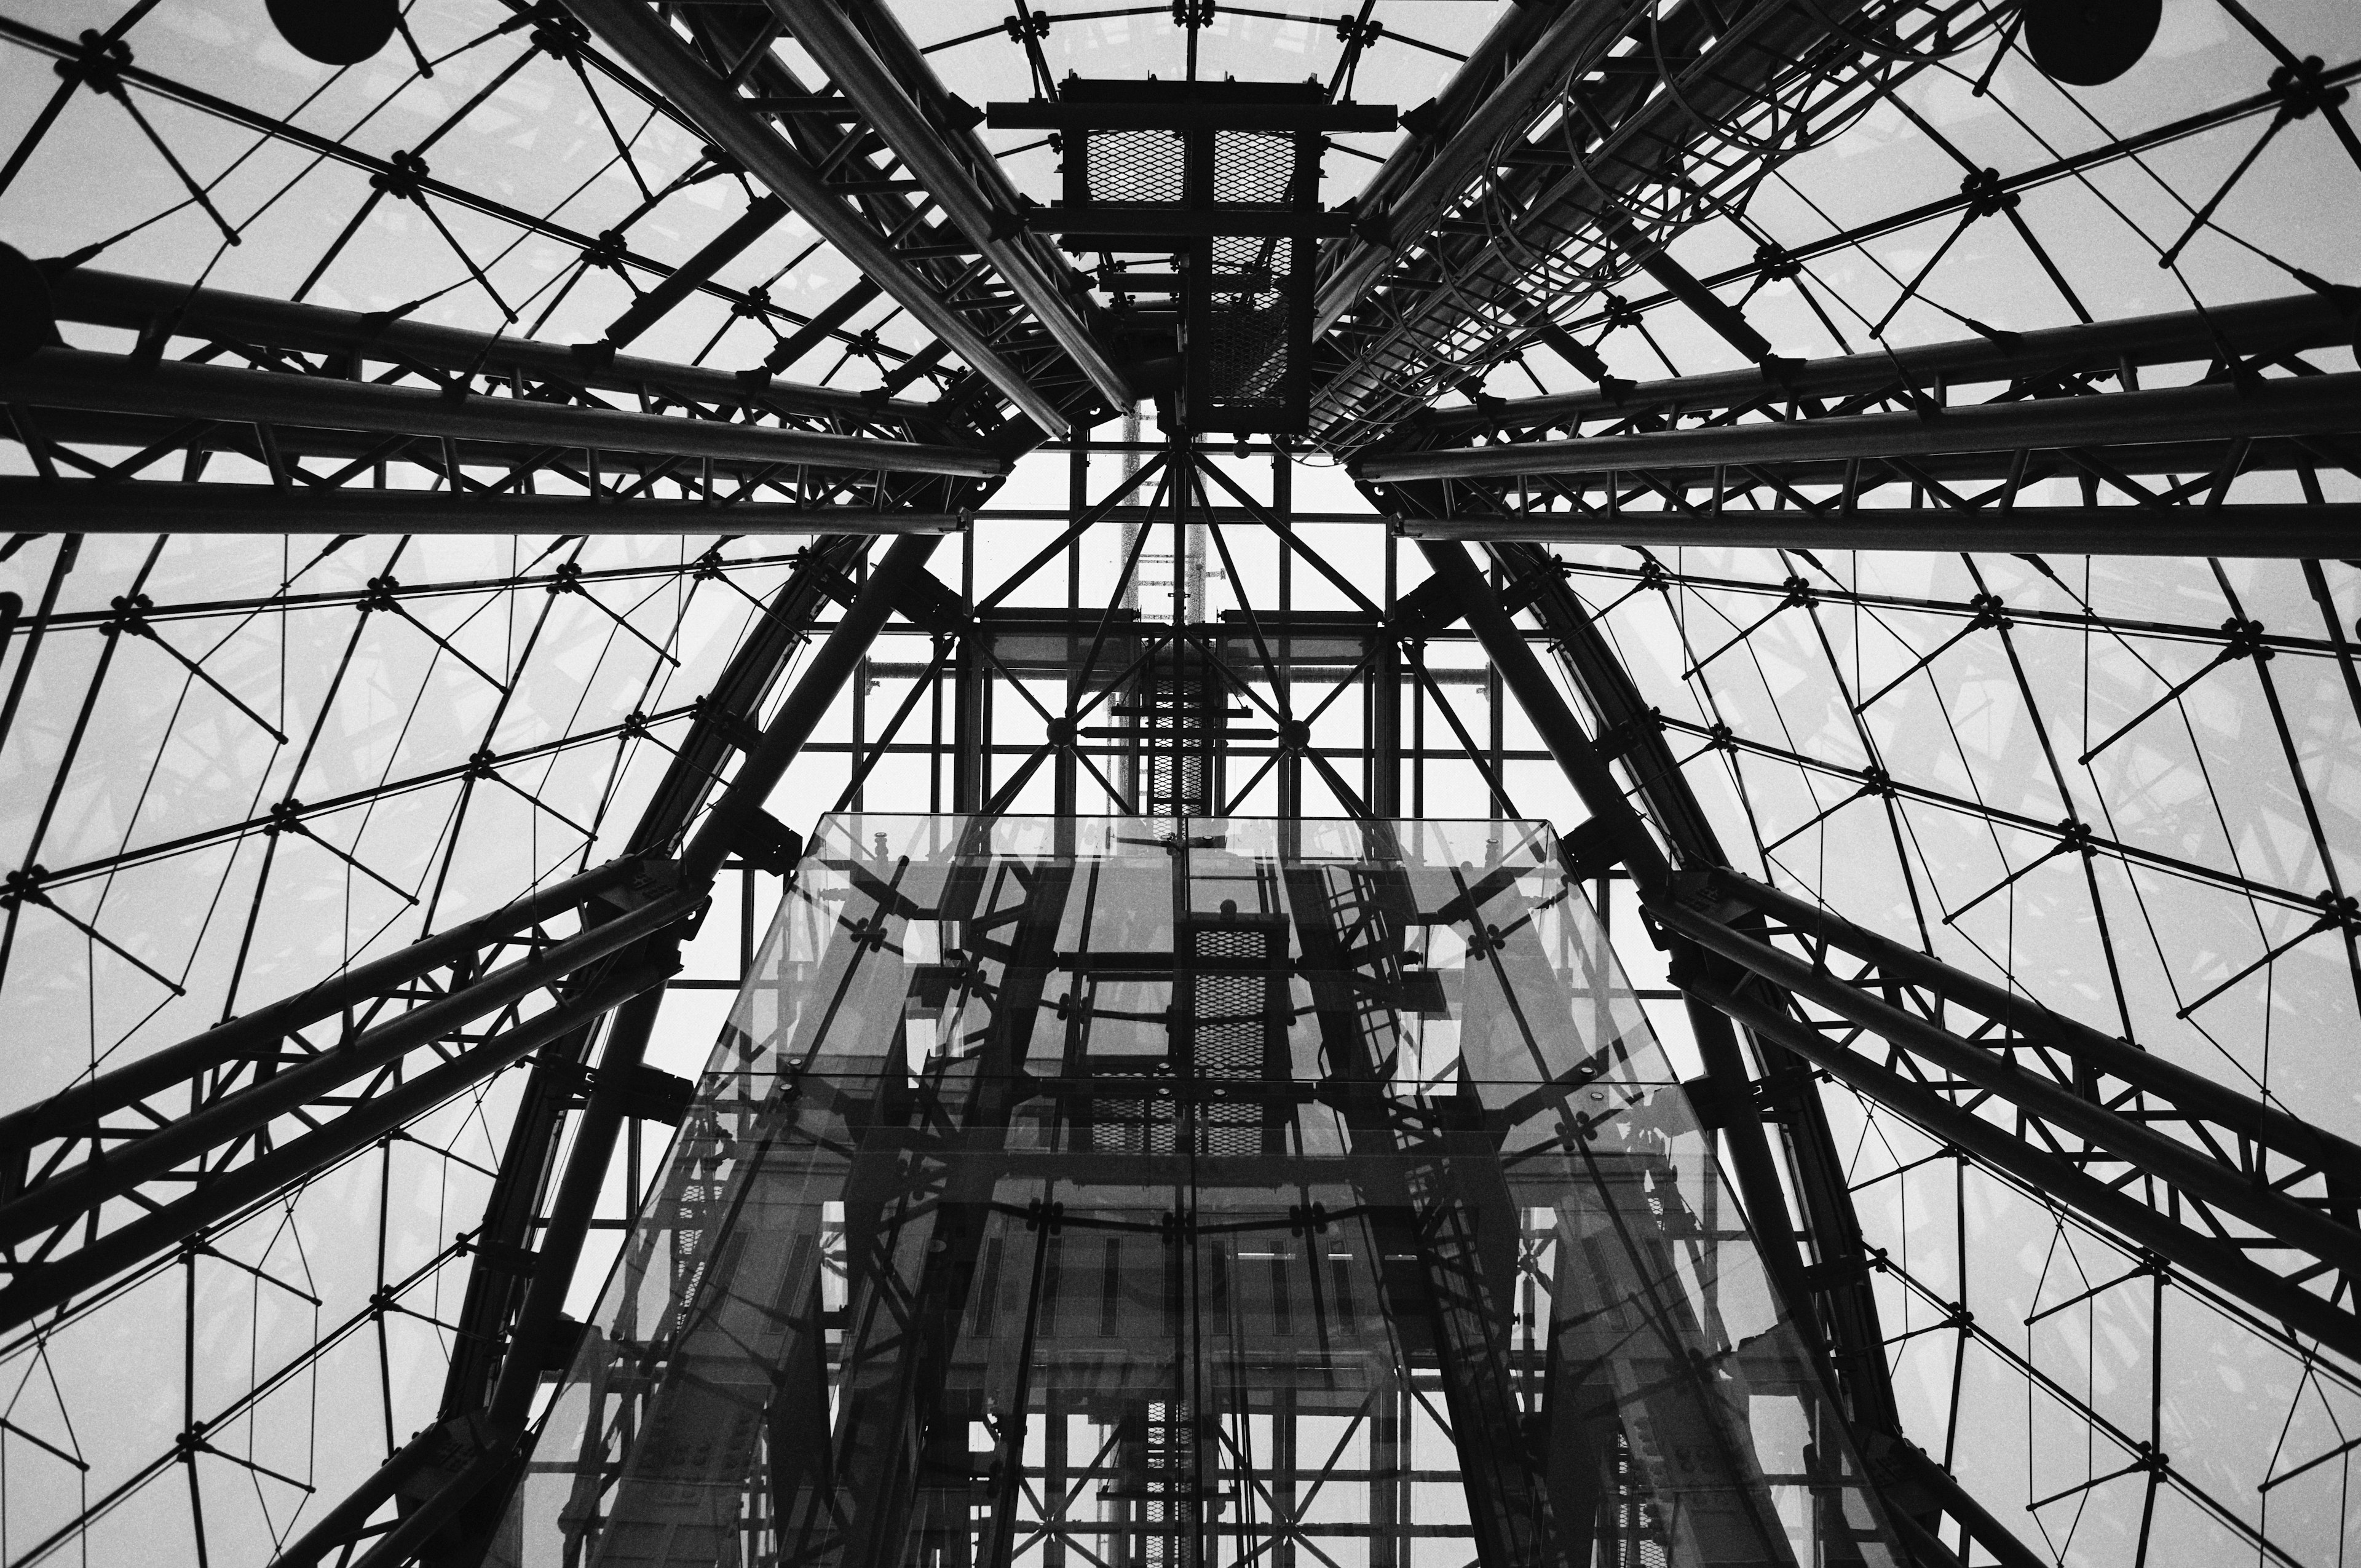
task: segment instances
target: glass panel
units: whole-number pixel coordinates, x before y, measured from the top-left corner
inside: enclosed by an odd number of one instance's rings
[[[1548,827],[1534,823],[997,818],[844,816],[824,821],[700,1082],[698,1099],[551,1409],[495,1561],[508,1564],[1005,1561],[1010,1551],[1117,1568],[1312,1559],[1400,1568],[1444,1558],[1682,1564],[1893,1563],[1893,1545],[1802,1341],[1783,1319],[1719,1162]]]

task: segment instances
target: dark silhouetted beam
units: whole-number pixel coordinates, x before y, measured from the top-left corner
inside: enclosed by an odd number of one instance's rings
[[[768,723],[761,742],[749,752],[722,796],[699,825],[682,853],[683,877],[697,883],[710,881],[748,821],[752,817],[838,696],[901,599],[925,575],[926,563],[940,541],[932,535],[909,535],[896,540],[884,552],[829,634],[804,665],[796,684]]]
[[[1604,822],[1610,841],[1639,888],[1652,891],[1667,883],[1671,865],[1555,685],[1542,667],[1531,644],[1466,548],[1453,542],[1426,542],[1420,547],[1450,604],[1465,619],[1546,748],[1554,755],[1591,815]]]
[[[787,411],[842,415],[866,422],[883,417],[924,418],[924,405],[905,401],[873,402],[853,390],[772,381],[752,383],[729,371],[638,356],[593,355],[566,345],[499,335],[378,313],[360,313],[82,268],[56,271],[49,282],[60,319],[140,331],[169,322],[173,334],[252,344],[308,354],[357,354],[365,357],[410,362],[447,371],[511,375],[611,391],[660,393],[708,404],[768,406]]]
[[[287,1036],[376,1000],[428,972],[624,886],[649,873],[647,861],[627,857],[577,874],[495,910],[324,980],[312,988],[260,1008],[0,1117],[0,1156],[16,1157],[37,1142],[75,1135],[80,1128],[206,1074],[278,1053]]]
[[[770,0],[771,8],[844,95],[862,111],[872,126],[1051,336],[1114,408],[1129,406],[1135,396],[1127,380],[1093,334],[1066,280],[1071,269],[1003,223],[1019,205],[1016,192],[971,131],[949,127],[943,117],[948,95],[918,52],[893,34],[896,27],[882,5],[863,8],[873,27],[885,30],[881,39],[899,59],[891,69],[834,0]]]
[[[1321,280],[1315,305],[1315,333],[1323,334],[1367,295],[1403,249],[1428,241],[1433,225],[1493,159],[1504,136],[1521,132],[1550,104],[1562,100],[1568,69],[1577,59],[1607,47],[1630,21],[1630,10],[1611,4],[1565,5],[1492,92],[1469,106],[1455,131],[1421,168],[1416,161],[1422,149],[1415,142],[1398,150],[1370,183],[1374,198],[1365,197],[1356,233],[1341,263]],[[1522,33],[1520,7],[1494,29],[1505,42]]]
[[[606,342],[618,347],[631,343],[778,224],[786,215],[786,204],[773,193],[757,197],[736,221],[717,235],[670,277],[642,294],[607,330]]]
[[[961,531],[972,514],[954,512],[890,512],[748,502],[718,507],[693,500],[640,499],[591,501],[581,498],[471,492],[456,496],[422,490],[290,488],[213,483],[59,481],[0,477],[0,513],[14,531],[85,532],[420,534],[483,532],[583,535],[679,534],[783,535],[942,533]]]
[[[1650,902],[1658,920],[1710,950],[1918,1057],[1950,1078],[1993,1095],[2056,1130],[2061,1144],[2081,1139],[2143,1172],[2349,1277],[2361,1273],[2361,1230],[2191,1142],[2015,1061],[2015,1036],[2001,1035],[1971,1041],[1837,976],[1825,964],[1783,950],[1683,900],[1658,898]],[[2174,1092],[2199,1095],[2205,1105],[2243,1099],[2216,1086],[2206,1095],[2193,1074],[2182,1074]],[[2040,1040],[2054,1047],[2068,1038],[2048,1016],[2035,1019]],[[2246,1101],[2237,1113],[2251,1124],[2269,1108]],[[2103,1069],[2111,1073],[2133,1049],[2119,1043],[2114,1060]],[[2312,1144],[2343,1144],[2330,1135],[2314,1133]],[[2034,1014],[2034,1008],[2017,1005],[2001,1015]],[[2338,1160],[2349,1168],[2354,1151],[2344,1145]],[[2288,1136],[2304,1138],[2300,1124]],[[2349,1326],[2361,1335],[2361,1320]]]
[[[1752,987],[1737,991],[1708,981],[1689,980],[1683,987],[1748,1027],[1759,1037],[1775,1042],[1941,1141],[1968,1153],[2092,1222],[2159,1255],[2302,1335],[2313,1337],[2347,1358],[2361,1359],[2361,1322],[2351,1311],[2253,1262],[2234,1244],[2197,1231],[2020,1135],[2014,1128],[1962,1110],[1915,1078],[1907,1077],[1807,1027]]]
[[[2334,301],[2306,293],[2195,312],[2170,313],[1989,338],[1981,336],[1864,354],[1781,364],[1771,370],[1737,370],[1433,411],[1417,427],[1423,435],[1447,435],[1471,430],[1534,429],[1587,420],[1620,420],[1661,411],[1738,407],[1794,398],[1819,399],[1873,394],[1902,383],[1921,388],[2047,378],[2070,372],[2210,360],[2225,347],[2241,355],[2278,356],[2349,342],[2352,323]]]
[[[859,270],[874,280],[919,323],[1003,392],[1046,433],[1063,434],[1069,423],[1053,403],[992,347],[980,332],[899,258],[867,219],[829,191],[809,163],[701,60],[654,8],[640,0],[565,0],[567,9],[713,140],[807,221]]]
[[[1098,130],[1188,130],[1388,132],[1396,129],[1397,111],[1393,105],[1353,104],[1269,104],[1112,103],[1069,104],[1025,101],[987,104],[987,123],[994,129]]]
[[[582,448],[808,466],[867,472],[912,472],[980,477],[1007,473],[1008,462],[987,453],[944,446],[805,433],[773,427],[476,395],[455,399],[430,389],[169,360],[145,366],[122,356],[47,347],[0,371],[0,402],[56,409],[359,430],[381,433],[513,442],[558,448]]]
[[[1515,541],[1547,544],[1736,547],[2313,559],[2351,554],[2361,540],[2361,502],[2319,504],[2247,504],[2219,507],[2021,507],[2010,510],[1857,510],[1849,513],[1726,509],[1718,516],[1656,510],[1400,520],[1398,533],[1417,540]]]
[[[1371,455],[1352,466],[1356,477],[1375,484],[1422,479],[1704,469],[1729,465],[1864,459],[2209,439],[2330,434],[2361,430],[2361,371],[2235,385],[2221,384],[2031,400],[1952,406],[1935,412],[1880,413],[1739,424],[1561,441],[1517,443],[1415,454]]]

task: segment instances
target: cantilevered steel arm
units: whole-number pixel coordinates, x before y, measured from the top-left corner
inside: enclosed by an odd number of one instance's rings
[[[682,850],[684,875],[707,880],[718,870],[746,821],[757,811],[852,674],[872,642],[907,590],[919,577],[940,538],[915,533],[898,539],[887,550],[825,641],[811,656],[796,687],[769,723],[762,741],[747,757],[727,790]]]
[[[906,265],[871,225],[828,191],[817,172],[687,47],[664,18],[642,0],[564,0],[568,8],[603,41],[864,273],[1049,433],[1063,434],[1070,426],[1057,408],[989,345],[979,332]]]
[[[294,1060],[191,1113],[142,1118],[137,1124],[66,1140],[98,1150],[93,1157],[56,1170],[26,1171],[28,1155],[57,1135],[38,1131],[8,1153],[27,1184],[0,1208],[0,1245],[12,1259],[0,1297],[0,1329],[13,1328],[266,1198],[313,1176],[648,987],[661,983],[669,971],[627,962],[600,970],[550,1008],[479,1039],[411,1077],[394,1080],[384,1069],[486,1014],[507,1014],[534,992],[554,988],[688,913],[703,894],[675,893],[662,897],[324,1050]],[[308,1130],[270,1144],[265,1131],[300,1113]],[[256,1068],[281,1066],[276,1043]],[[111,1100],[114,1088],[101,1080],[92,1091]],[[187,1179],[165,1183],[167,1174],[183,1167]],[[166,1199],[159,1183],[183,1195]]]
[[[0,370],[0,402],[40,408],[360,430],[368,432],[787,465],[805,464],[843,469],[994,477],[1008,471],[1006,460],[974,450],[813,433],[778,428],[474,395],[456,399],[432,390],[169,360],[148,365],[126,356],[52,346]]]
[[[2345,309],[2327,296],[2309,292],[2190,312],[2168,313],[2014,334],[1980,336],[1742,369],[1434,410],[1417,422],[1421,438],[1437,446],[1472,432],[1527,432],[1591,421],[1623,421],[1675,411],[1693,417],[1716,410],[1886,393],[1927,395],[1935,387],[2025,381],[2078,373],[2115,375],[2124,368],[2210,361],[2225,352],[2268,358],[2350,342],[2355,323]]]
[[[277,349],[414,364],[453,373],[526,378],[585,388],[807,415],[838,416],[867,426],[886,415],[901,422],[926,420],[925,406],[906,400],[875,401],[852,389],[744,378],[725,370],[445,325],[385,313],[360,313],[84,268],[59,269],[49,282],[59,319],[151,333],[269,345]]]
[[[891,67],[832,0],[770,0],[771,8],[840,90],[862,113],[915,176],[1113,407],[1128,406],[1136,398],[1128,383],[1093,336],[1076,302],[1082,296],[1061,285],[1064,267],[1006,221],[1019,211],[1016,192],[972,134],[931,121],[921,103],[939,107],[949,95],[915,49],[896,49],[904,58]],[[864,9],[876,27],[899,29],[881,6]]]
[[[1737,987],[1691,975],[1682,984],[1758,1035],[1784,1047],[1945,1143],[1958,1146],[2046,1197],[2065,1203],[2087,1218],[2193,1274],[2300,1335],[2313,1337],[2348,1359],[2361,1360],[2361,1320],[2349,1310],[2253,1261],[2242,1246],[2203,1232],[2092,1173],[2080,1161],[2052,1153],[2018,1131],[1962,1108],[1922,1081],[1843,1046],[1792,1017],[1777,1003],[1777,988]]]
[[[1612,41],[1639,7],[1610,3],[1567,3],[1496,88],[1471,107],[1455,130],[1421,168],[1411,163],[1415,150],[1399,151],[1403,182],[1397,193],[1385,170],[1373,181],[1358,220],[1358,234],[1333,270],[1324,269],[1315,299],[1314,334],[1323,334],[1364,298],[1399,255],[1412,245],[1429,243],[1435,222],[1485,168],[1504,137],[1522,130],[1557,95],[1574,61]],[[1514,13],[1495,30],[1504,37],[1522,29]]]
[[[1692,471],[1730,465],[1885,458],[2187,440],[2330,434],[2361,431],[2361,371],[2318,376],[2035,400],[1973,404],[1927,411],[1758,422],[1562,441],[1519,443],[1364,459],[1354,466],[1357,478],[1378,484],[1419,479],[1609,473],[1621,470]]]
[[[1871,508],[1821,511],[1729,507],[1703,513],[1669,509],[1508,513],[1472,512],[1441,519],[1404,518],[1397,531],[1411,539],[1679,548],[1690,546],[2310,559],[2336,556],[2361,535],[2361,502],[2165,507]]]
[[[471,491],[455,495],[418,490],[277,488],[266,484],[49,482],[26,477],[0,477],[0,511],[14,530],[84,532],[422,534],[484,532],[586,535],[872,535],[960,532],[971,513],[870,510],[852,507],[808,507],[766,502],[710,503],[640,498],[620,500]]]

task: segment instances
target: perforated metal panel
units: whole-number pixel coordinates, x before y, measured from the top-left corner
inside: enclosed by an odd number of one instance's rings
[[[1298,360],[1290,334],[1290,302],[1285,285],[1292,281],[1298,241],[1222,236],[1212,242],[1213,263],[1202,326],[1206,397],[1238,410],[1274,415],[1284,410],[1290,373]]]
[[[1178,134],[1167,131],[1093,131],[1081,137],[1086,194],[1092,202],[1178,203],[1184,198],[1186,141]]]
[[[1223,131],[1213,135],[1213,200],[1217,205],[1288,203],[1297,178],[1296,137],[1288,133]]]

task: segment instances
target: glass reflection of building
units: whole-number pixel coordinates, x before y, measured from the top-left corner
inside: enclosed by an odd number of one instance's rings
[[[1892,1541],[1793,1327],[1782,1320],[1709,1145],[1547,828],[1531,823],[910,817],[833,817],[818,833],[700,1082],[697,1101],[557,1395],[496,1560],[522,1564],[750,1562],[968,1565],[1034,1550],[1052,1568],[1325,1563],[1397,1568],[1447,1562],[1722,1564],[1889,1563]]]

